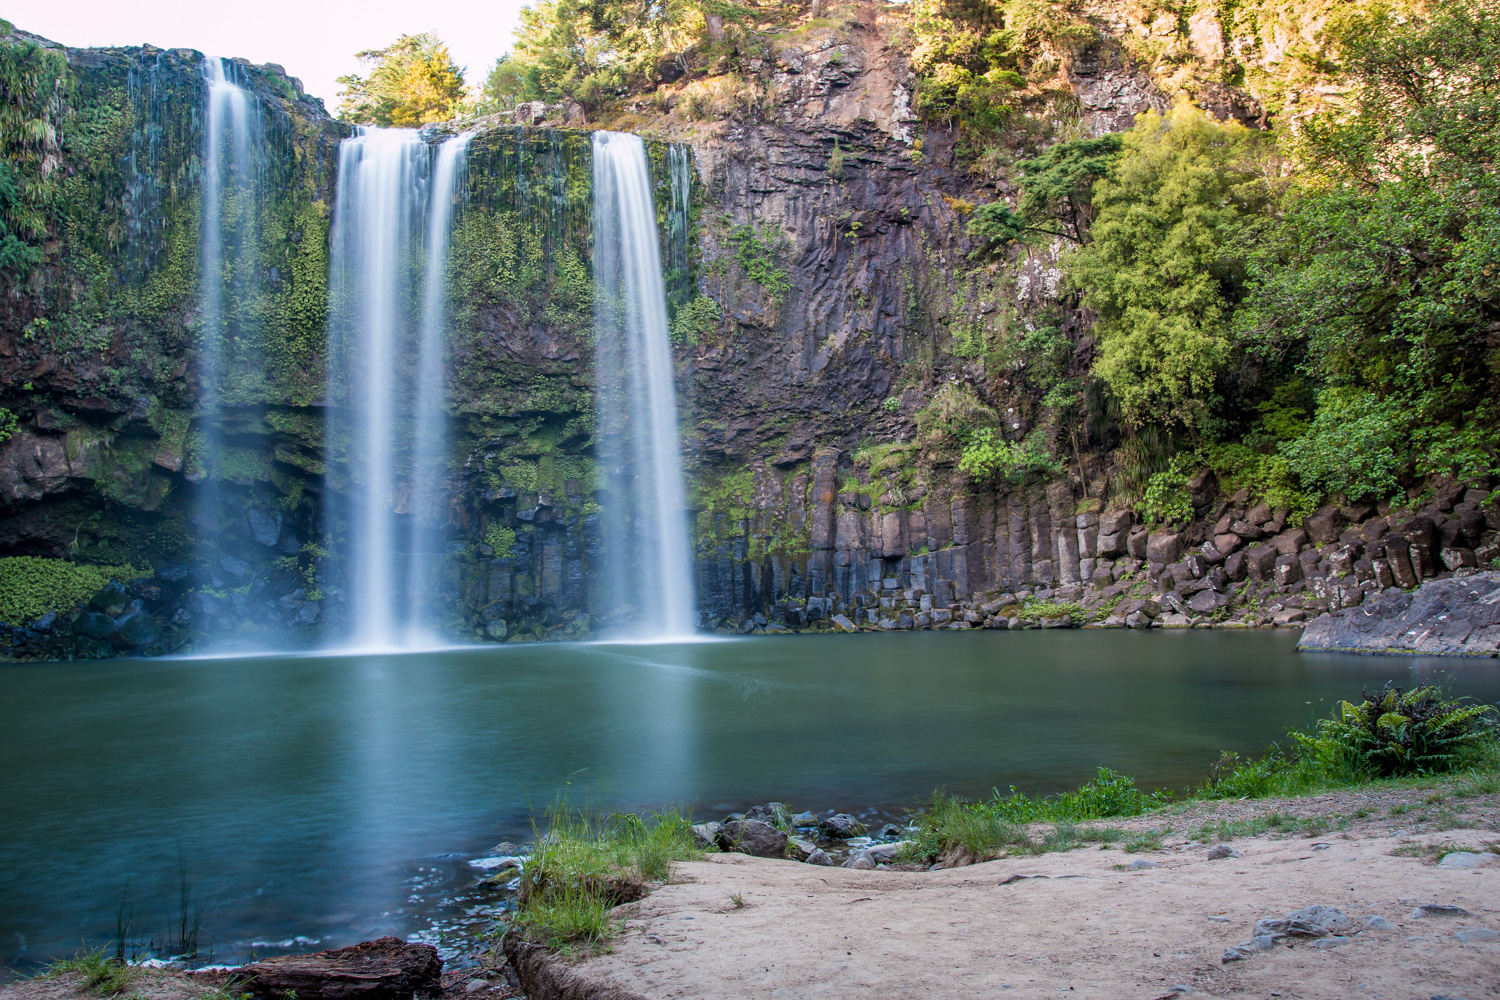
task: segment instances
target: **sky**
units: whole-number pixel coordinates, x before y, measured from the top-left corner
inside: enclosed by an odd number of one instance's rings
[[[163,48],[192,48],[211,55],[246,58],[254,63],[276,63],[301,80],[307,92],[323,99],[331,113],[337,108],[337,77],[360,70],[354,52],[384,47],[401,35],[432,31],[447,43],[455,63],[466,68],[469,84],[482,84],[495,59],[509,50],[522,0],[257,0],[235,3],[218,0],[0,0],[0,16],[19,28],[71,47],[154,45]]]

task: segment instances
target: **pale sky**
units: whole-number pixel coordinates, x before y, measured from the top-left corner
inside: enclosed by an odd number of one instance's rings
[[[216,56],[246,58],[255,63],[278,63],[333,112],[338,104],[336,77],[358,71],[357,51],[384,47],[400,35],[432,31],[447,43],[456,64],[466,67],[470,85],[481,85],[495,59],[510,48],[522,0],[258,0],[236,3],[213,0],[0,0],[0,16],[19,28],[72,47],[153,45],[164,48],[192,48]]]

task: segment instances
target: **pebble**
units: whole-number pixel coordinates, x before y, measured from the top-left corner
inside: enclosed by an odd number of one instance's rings
[[[1389,920],[1379,915],[1374,915],[1367,918],[1361,928],[1359,932],[1372,931],[1393,932],[1397,930],[1396,926]]]
[[[872,870],[876,868],[877,863],[873,860],[868,852],[861,852],[853,855],[843,863],[841,867],[862,870]]]
[[[1230,858],[1241,858],[1244,854],[1225,844],[1219,844],[1210,849],[1207,855],[1207,860],[1216,860]]]
[[[1480,853],[1464,851],[1447,853],[1438,863],[1438,868],[1451,869],[1465,869],[1479,867],[1485,863],[1489,855]]]
[[[1446,904],[1425,904],[1412,909],[1410,919],[1420,919],[1428,917],[1469,917],[1474,915],[1460,906]]]
[[[1257,935],[1244,942],[1226,949],[1221,957],[1221,962],[1225,964],[1246,959],[1258,952],[1268,951],[1274,948],[1274,938],[1268,934],[1263,935]]]
[[[1455,938],[1464,943],[1474,943],[1495,941],[1500,940],[1500,932],[1486,928],[1474,928],[1459,931],[1454,934]]]
[[[816,849],[805,859],[808,864],[824,866],[834,866],[835,864],[833,857],[821,849]]]
[[[1133,871],[1137,870],[1152,869],[1161,867],[1160,863],[1143,859],[1136,859],[1127,866],[1127,870]]]
[[[1312,942],[1313,947],[1321,949],[1330,949],[1348,943],[1351,939],[1344,936],[1332,936],[1327,938],[1317,939]]]
[[[473,993],[488,989],[490,984],[486,981],[481,979],[475,979],[468,981],[465,985],[465,993]]]

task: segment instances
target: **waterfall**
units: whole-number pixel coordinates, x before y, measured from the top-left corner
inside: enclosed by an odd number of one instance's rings
[[[644,142],[637,136],[599,131],[593,137],[595,316],[599,388],[600,458],[609,482],[610,501],[606,507],[606,574],[611,608],[634,607],[637,638],[676,639],[691,637],[697,624],[665,290],[650,171]]]
[[[235,345],[254,341],[253,312],[239,309],[245,285],[255,280],[256,179],[252,151],[259,143],[258,122],[248,93],[231,81],[226,71],[235,68],[218,58],[207,57],[202,67],[207,89],[204,153],[202,167],[199,296],[198,406],[197,441],[186,476],[199,485],[194,521],[200,540],[222,550],[222,464],[224,457],[223,425],[226,409],[225,375],[236,359]]]
[[[453,206],[458,194],[471,134],[466,133],[444,142],[437,153],[429,196],[426,263],[420,328],[413,441],[411,512],[408,551],[410,555],[407,590],[424,621],[431,618],[423,597],[436,591],[441,550],[440,533],[445,519],[444,492],[440,487],[447,444],[445,372],[448,304],[446,274]],[[408,622],[408,644],[428,644],[432,640],[418,622]]]
[[[366,649],[418,648],[435,641],[420,589],[433,564],[419,524],[440,518],[445,439],[443,373],[446,332],[446,265],[451,212],[468,137],[462,136],[446,141],[436,155],[416,130],[364,129],[341,144],[334,220],[330,330],[330,396],[335,408],[329,423],[329,455],[341,457],[349,480],[338,483],[329,502],[330,534],[338,538],[352,624],[344,644]],[[408,515],[409,530],[400,531],[397,514]]]

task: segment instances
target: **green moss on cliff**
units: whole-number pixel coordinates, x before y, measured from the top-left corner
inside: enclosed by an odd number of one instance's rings
[[[0,622],[15,626],[25,625],[50,612],[64,611],[89,600],[110,580],[128,581],[147,574],[128,566],[101,566],[76,564],[66,560],[27,556],[0,558]]]

